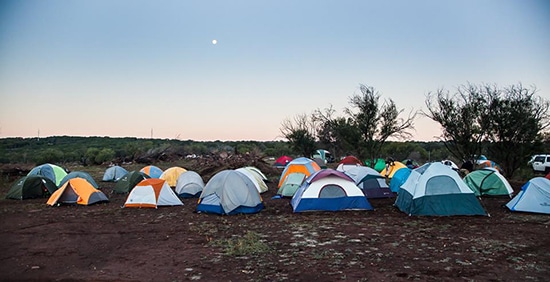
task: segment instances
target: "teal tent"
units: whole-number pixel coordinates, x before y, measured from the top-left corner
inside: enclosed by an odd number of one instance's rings
[[[486,168],[484,169],[476,170],[466,175],[463,180],[468,186],[475,194],[477,196],[487,195],[492,196],[498,196],[503,195],[510,196],[513,194],[513,190],[511,186],[507,180],[496,169],[490,168]]]
[[[63,178],[58,186],[59,187],[60,187],[69,180],[77,177],[82,178],[88,181],[94,188],[99,189],[99,187],[98,185],[90,174],[86,172],[80,171],[73,171],[69,173]]]
[[[398,194],[395,204],[400,210],[410,215],[424,215],[441,216],[464,215],[487,215],[474,193],[464,182],[455,170],[439,162],[428,163],[416,169],[412,170],[405,183],[401,185]]]

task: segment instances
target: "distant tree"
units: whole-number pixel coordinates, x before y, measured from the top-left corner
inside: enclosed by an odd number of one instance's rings
[[[356,126],[361,134],[361,141],[358,145],[360,157],[363,158],[367,157],[374,161],[380,156],[381,149],[385,142],[391,137],[399,139],[405,139],[412,136],[407,130],[414,129],[414,121],[416,114],[411,111],[405,119],[400,117],[404,110],[398,110],[394,101],[389,99],[381,103],[380,101],[381,95],[373,87],[361,84],[359,88],[361,93],[353,95],[350,99],[351,108],[346,108],[345,111],[351,119],[354,126]]]
[[[84,157],[83,163],[86,165],[91,165],[95,164],[95,159],[98,154],[99,154],[100,150],[100,149],[93,147],[91,147],[87,149],[85,154]]]
[[[490,142],[488,148],[491,158],[499,164],[507,176],[512,177],[517,170],[525,163],[536,148],[540,147],[544,137],[543,133],[550,125],[549,101],[535,95],[537,91],[533,86],[531,89],[518,84],[509,86],[500,91],[495,91],[487,92],[487,103],[488,110],[484,113],[482,121],[483,128],[485,132],[486,140]]]
[[[306,114],[301,114],[296,116],[295,116],[293,120],[287,119],[282,122],[281,132],[284,138],[286,138],[291,145],[294,152],[299,155],[307,157],[311,156],[316,149],[315,128],[315,124],[313,120],[309,118]]]
[[[47,163],[57,163],[63,160],[64,154],[61,150],[53,148],[49,148],[42,151],[38,154],[35,157],[35,159],[36,163],[40,164]]]
[[[112,161],[114,159],[115,155],[115,151],[109,148],[104,148],[100,150],[99,150],[97,154],[94,159],[94,163],[100,165],[98,164],[103,164],[103,163]]]
[[[457,159],[464,161],[469,160],[473,160],[481,154],[482,144],[484,133],[481,124],[481,118],[487,110],[486,105],[486,94],[497,91],[495,87],[487,85],[483,86],[478,86],[471,84],[458,86],[456,93],[452,94],[448,91],[441,89],[434,93],[428,93],[426,103],[429,112],[423,114],[441,125],[443,132],[439,139],[443,142],[448,151]]]
[[[330,108],[327,108],[323,111],[319,109],[315,110],[312,117],[318,125],[316,129],[316,133],[320,146],[328,149],[335,156],[341,156],[350,154],[353,155],[359,155],[361,139],[361,133],[356,125],[355,127],[352,118],[340,117],[334,117],[335,112],[331,104]]]

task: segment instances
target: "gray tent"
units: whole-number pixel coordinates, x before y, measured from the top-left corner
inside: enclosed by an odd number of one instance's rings
[[[260,195],[253,182],[243,174],[234,170],[223,170],[215,175],[209,180],[201,194],[197,208],[198,212],[222,214],[256,213],[262,210],[264,206]]]

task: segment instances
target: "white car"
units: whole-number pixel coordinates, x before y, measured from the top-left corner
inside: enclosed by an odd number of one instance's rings
[[[542,155],[536,155],[532,160],[532,167],[534,172],[540,172],[549,173],[550,171],[550,154],[544,154]]]

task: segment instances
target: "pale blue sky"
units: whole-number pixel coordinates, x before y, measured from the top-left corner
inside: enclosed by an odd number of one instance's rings
[[[443,87],[452,90],[459,85],[467,83],[493,83],[504,86],[520,82],[527,86],[536,85],[540,96],[550,99],[550,2],[542,0],[388,1],[252,1],[138,1],[0,0],[0,137],[20,136],[24,137],[53,135],[150,137],[152,128],[154,138],[174,138],[200,140],[279,140],[282,120],[332,105],[341,114],[360,84],[371,85],[406,111],[425,109],[425,94]],[[415,140],[430,140],[441,133],[440,127],[423,116],[416,120]]]

